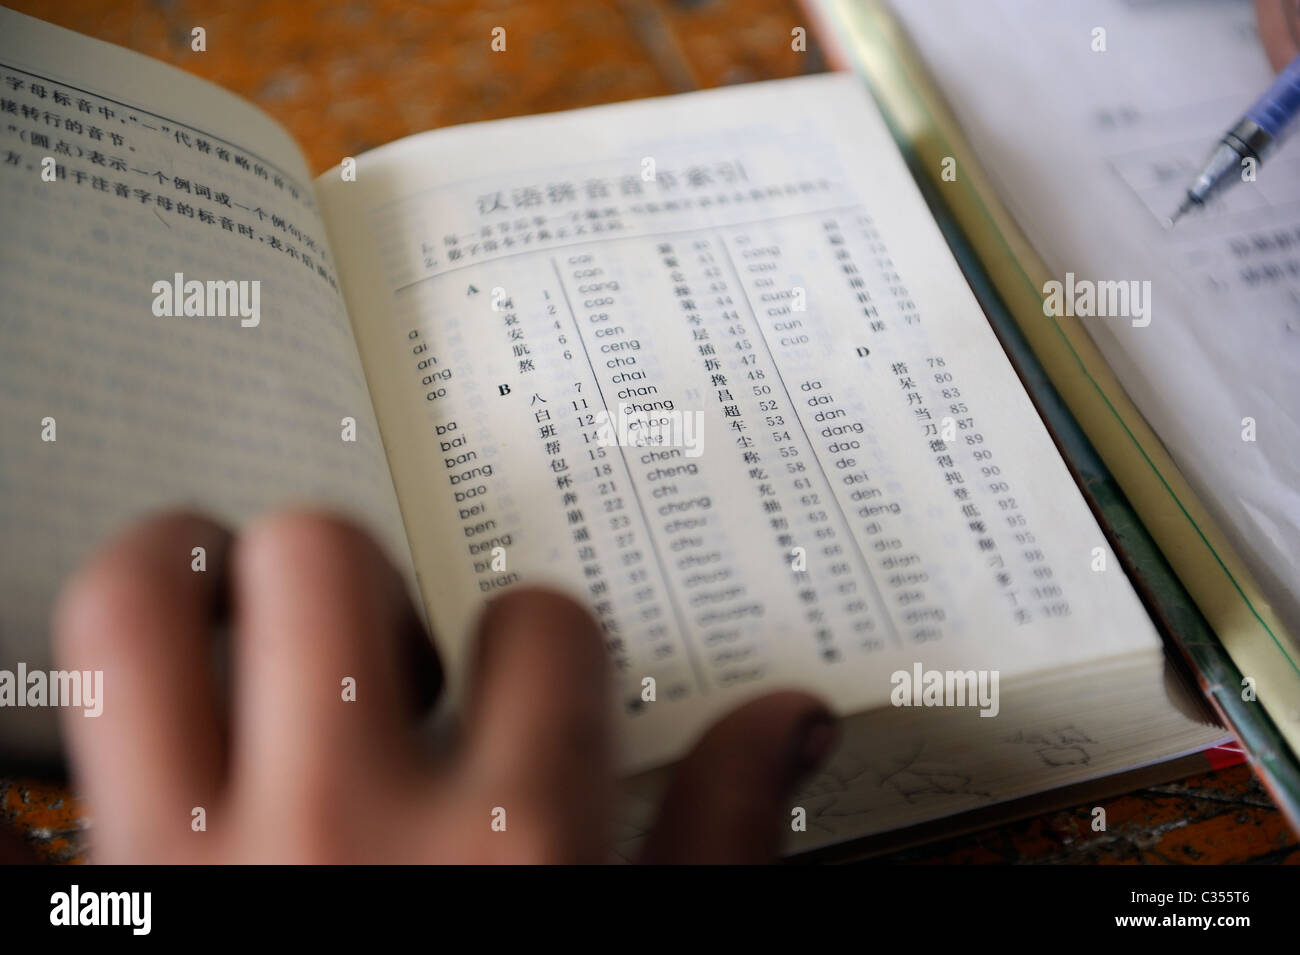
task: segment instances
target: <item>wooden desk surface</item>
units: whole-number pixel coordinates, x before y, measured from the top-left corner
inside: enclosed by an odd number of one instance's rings
[[[791,29],[808,25],[793,0],[535,0],[489,2],[462,0],[422,3],[377,0],[314,4],[291,0],[183,0],[162,4],[138,0],[6,0],[7,6],[178,66],[251,100],[283,123],[301,143],[314,174],[401,136],[455,123],[553,111],[743,82],[823,71],[826,64],[810,38],[806,54],[791,51]],[[884,857],[899,862],[1193,863],[1300,862],[1300,844],[1246,767],[1239,766],[1107,800],[1108,831],[1092,833],[1090,804]],[[67,790],[29,780],[0,778],[0,820],[16,825],[46,859],[83,861],[87,845],[84,808]],[[191,28],[206,29],[207,52],[190,51]],[[491,30],[506,27],[506,53],[490,51]]]

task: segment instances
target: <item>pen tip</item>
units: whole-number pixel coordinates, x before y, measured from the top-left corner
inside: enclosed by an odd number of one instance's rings
[[[1184,216],[1194,207],[1200,204],[1189,194],[1184,200],[1172,216],[1165,218],[1164,225],[1166,229],[1170,229]]]

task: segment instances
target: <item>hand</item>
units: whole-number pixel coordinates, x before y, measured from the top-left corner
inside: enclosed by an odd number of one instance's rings
[[[1300,52],[1300,0],[1256,0],[1256,11],[1260,37],[1270,61],[1275,70],[1280,70]]]
[[[591,862],[612,859],[609,829],[616,803],[610,740],[609,679],[601,636],[593,620],[573,601],[554,593],[518,589],[491,602],[481,620],[460,737],[452,753],[434,760],[416,741],[412,725],[437,695],[441,671],[398,574],[367,535],[332,517],[291,513],[262,520],[236,538],[199,516],[169,516],[136,526],[99,553],[65,587],[55,613],[55,651],[60,669],[103,670],[103,713],[97,719],[64,709],[63,723],[76,779],[93,812],[92,859],[107,862]],[[716,724],[677,768],[644,852],[645,862],[753,862],[773,860],[796,782],[825,756],[834,738],[827,708],[806,693],[780,692],[750,702]],[[229,694],[220,691],[216,630],[229,616]],[[191,549],[206,548],[207,572],[191,571]],[[497,806],[506,810],[504,833],[490,826]],[[343,701],[343,680],[355,678],[355,702]],[[204,809],[206,831],[192,829],[195,808]]]

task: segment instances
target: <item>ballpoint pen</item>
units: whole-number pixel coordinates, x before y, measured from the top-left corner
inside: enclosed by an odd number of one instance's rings
[[[1203,206],[1207,199],[1231,183],[1243,179],[1243,164],[1257,165],[1280,143],[1300,113],[1300,54],[1282,70],[1274,82],[1219,141],[1202,171],[1187,191],[1186,197],[1168,223],[1170,227],[1191,209]]]

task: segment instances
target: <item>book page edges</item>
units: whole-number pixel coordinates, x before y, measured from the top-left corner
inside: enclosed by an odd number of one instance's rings
[[[828,0],[814,14],[824,27],[820,38],[831,43],[831,61],[842,70],[857,65],[866,75],[895,126],[936,180],[944,158],[952,156],[960,173],[956,182],[942,183],[943,196],[1054,385],[1120,485],[1165,556],[1243,674],[1254,679],[1257,693],[1293,751],[1300,751],[1300,671],[1285,648],[1295,645],[1242,561],[1192,491],[1160,441],[1131,402],[1083,327],[1044,316],[1040,289],[1052,276],[998,197],[955,119],[900,26],[879,1]],[[831,30],[838,27],[847,33],[836,48]]]

